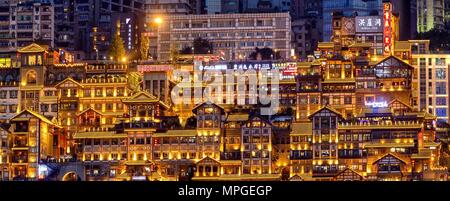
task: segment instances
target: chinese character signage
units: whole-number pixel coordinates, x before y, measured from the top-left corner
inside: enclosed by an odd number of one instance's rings
[[[355,16],[356,32],[362,33],[366,32],[370,33],[377,32],[383,32],[383,25],[382,21],[383,21],[381,16],[357,16],[356,18]]]
[[[386,55],[390,55],[392,52],[392,41],[393,37],[392,32],[392,13],[391,4],[389,3],[384,3],[383,6],[383,10],[384,10],[383,14],[384,22],[384,54]]]

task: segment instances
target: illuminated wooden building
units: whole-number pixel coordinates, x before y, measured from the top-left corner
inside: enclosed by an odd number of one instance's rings
[[[7,127],[0,126],[0,181],[8,181],[10,178],[10,165],[11,155],[12,151],[11,150],[12,144],[10,139],[12,138],[12,134],[11,133]]]
[[[321,93],[322,71],[321,62],[318,60],[311,62],[298,63],[298,73],[296,77],[297,89],[297,96],[296,121],[303,121],[307,120],[308,116],[312,113],[320,109],[321,105]]]
[[[223,121],[225,118],[225,112],[223,108],[215,104],[210,104],[209,102],[205,102],[196,106],[193,111],[196,116],[197,122],[197,127],[196,127],[198,134],[197,141],[198,139],[199,151],[198,149],[199,158],[203,158],[207,156],[216,160],[220,159],[220,146],[221,142],[220,139],[222,135]]]
[[[155,141],[152,137],[156,131],[160,131],[170,126],[161,121],[164,111],[168,109],[168,106],[156,97],[144,91],[139,91],[128,98],[122,100],[127,109],[126,118],[121,123],[122,128],[127,137],[128,142],[127,147],[128,159],[126,163],[127,169],[127,173],[130,173],[132,177],[146,176],[146,177],[151,178],[153,172],[154,172],[157,164],[162,169],[164,169],[162,164],[154,162],[161,158],[154,158],[153,145]]]
[[[311,122],[296,122],[291,125],[292,130],[290,134],[290,153],[289,157],[291,177],[297,176],[303,180],[312,180],[312,170],[313,158],[312,141],[313,137],[312,126]]]
[[[221,169],[223,175],[240,175],[241,173],[242,160],[241,151],[243,148],[241,145],[242,137],[241,139],[242,126],[247,122],[249,118],[249,113],[238,113],[228,114],[225,122],[224,123],[223,137],[222,137],[220,162],[222,166],[222,171]]]
[[[60,149],[64,150],[64,147],[60,147],[64,140],[64,136],[61,132],[61,126],[44,116],[30,110],[25,110],[10,119],[12,123],[11,130],[12,134],[11,138],[12,144],[11,151],[12,151],[10,160],[11,170],[10,178],[13,180],[32,180],[43,179],[49,173],[41,170],[41,166],[48,160],[54,158],[58,159],[63,154]]]
[[[12,67],[4,68],[0,68],[0,122],[8,122],[10,118],[17,114],[18,110],[18,106],[19,86],[21,78],[20,75],[20,68]]]
[[[435,117],[424,112],[405,112],[401,114],[392,112],[396,109],[391,106],[390,108],[386,107],[377,107],[367,108],[354,120],[343,121],[338,125],[339,133],[339,169],[349,168],[365,176],[370,180],[439,180],[444,174],[435,174],[437,170],[442,168],[436,159],[440,153],[440,143],[435,142]]]
[[[396,99],[409,105],[412,105],[412,83],[413,67],[394,56],[390,56],[371,66],[361,66],[356,69],[357,84],[356,95],[356,104],[360,109],[366,105],[376,103],[388,103]]]
[[[315,112],[309,116],[312,124],[312,160],[312,177],[317,177],[320,181],[321,179],[328,180],[332,178],[338,171],[338,124],[339,120],[343,118],[342,114],[337,111],[329,106],[325,106]]]
[[[272,151],[272,140],[273,136],[271,123],[259,116],[255,115],[255,116],[250,117],[248,121],[242,126],[242,145],[242,174],[258,174],[267,175],[272,173],[272,158],[273,160]]]

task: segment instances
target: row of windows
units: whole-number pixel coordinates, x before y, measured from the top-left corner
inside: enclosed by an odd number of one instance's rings
[[[11,104],[13,105],[0,105],[0,113],[16,113],[17,111],[17,105],[15,104]]]
[[[18,90],[10,90],[9,93],[9,98],[14,99],[16,99],[18,95]],[[0,99],[6,99],[8,96],[7,97],[8,91],[4,90],[1,90],[0,93]]]

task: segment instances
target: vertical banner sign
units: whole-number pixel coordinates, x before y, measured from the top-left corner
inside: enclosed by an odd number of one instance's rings
[[[391,4],[389,3],[385,3],[383,4],[384,22],[384,54],[387,55],[391,55],[392,53],[392,39],[393,41],[392,32],[392,11]]]

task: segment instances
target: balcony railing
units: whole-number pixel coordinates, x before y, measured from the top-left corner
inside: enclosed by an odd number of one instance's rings
[[[13,156],[12,161],[14,163],[27,163],[28,161],[28,157],[24,156]]]

